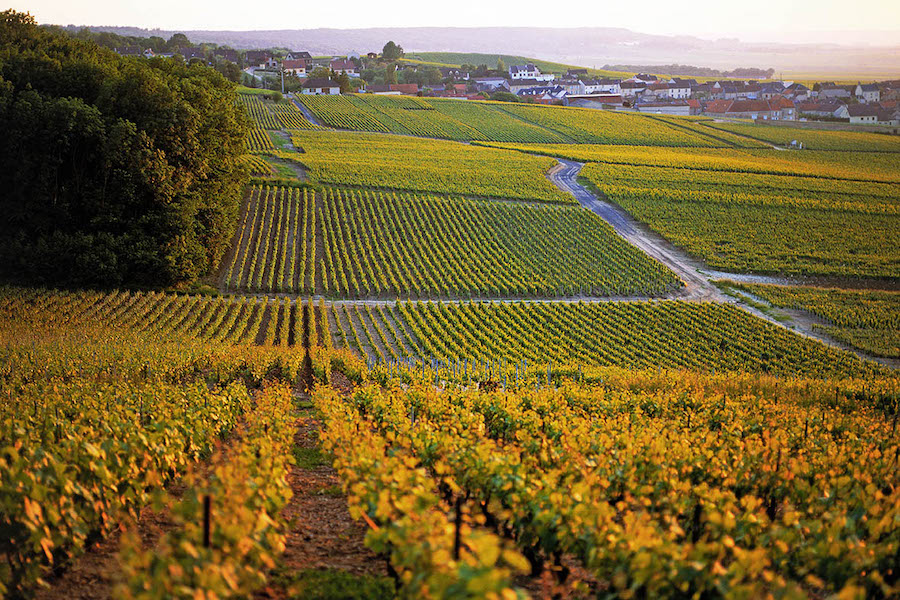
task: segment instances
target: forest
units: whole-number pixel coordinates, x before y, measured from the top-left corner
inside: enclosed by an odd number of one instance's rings
[[[193,281],[216,268],[236,228],[241,195],[248,176],[239,159],[249,127],[242,110],[234,103],[234,86],[212,68],[162,59],[145,60],[121,57],[92,43],[38,27],[31,15],[8,11],[0,13],[0,153],[0,209],[5,217],[0,224],[0,280],[70,286],[175,285]]]

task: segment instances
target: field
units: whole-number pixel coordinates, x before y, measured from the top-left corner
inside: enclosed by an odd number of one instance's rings
[[[739,137],[709,129],[678,125],[673,121],[635,114],[615,113],[597,110],[496,102],[371,95],[332,96],[302,96],[297,99],[308,107],[322,122],[331,127],[372,132],[387,132],[461,141],[486,141],[532,143],[582,143],[684,147],[730,147],[734,144],[764,146]]]
[[[235,245],[237,249],[223,276],[227,289],[271,292],[316,293],[336,297],[484,297],[584,295],[590,296],[661,295],[681,286],[675,275],[618,238],[607,224],[594,215],[579,208],[534,204],[523,205],[456,198],[326,188],[318,193],[294,188],[256,187],[251,195]]]
[[[549,157],[533,157],[512,151],[477,147],[451,142],[408,137],[323,131],[292,131],[292,141],[302,151],[295,158],[308,168],[308,178],[311,183],[428,192],[447,194],[574,204],[574,197],[562,192],[547,179],[546,172],[557,163]]]
[[[3,592],[26,592],[58,566],[91,551],[89,540],[123,527],[127,533],[106,561],[122,579],[121,597],[142,597],[145,589],[180,589],[178,596],[246,596],[263,586],[284,586],[270,574],[285,571],[292,525],[282,511],[295,504],[289,481],[327,467],[294,465],[298,451],[290,441],[301,424],[289,387],[301,381],[303,353],[277,347],[296,342],[301,305],[311,308],[315,406],[324,423],[318,438],[334,465],[352,517],[367,520],[371,562],[386,560],[398,574],[401,597],[451,596],[455,585],[475,590],[514,590],[557,571],[557,585],[646,589],[653,597],[667,598],[719,586],[825,594],[843,590],[894,593],[895,583],[886,583],[897,547],[895,467],[896,439],[882,411],[894,411],[899,383],[884,370],[772,326],[728,305],[678,302],[583,304],[403,304],[367,307],[142,293],[54,292],[5,288],[0,295],[0,432],[16,446],[0,460],[1,520],[8,535],[0,576]],[[328,342],[349,321],[357,344],[394,337],[427,353],[407,367],[398,357],[371,370]],[[169,505],[174,520],[151,549],[143,546],[130,520],[151,506]],[[327,386],[338,368],[361,387],[350,403]],[[228,316],[248,305],[280,316],[247,319]],[[252,330],[257,322],[256,344],[227,344],[235,331]],[[584,362],[648,366],[644,371],[598,368]],[[438,366],[439,346],[466,353]],[[214,506],[209,536],[203,526],[207,498]],[[699,569],[700,561],[719,561],[721,569]],[[504,390],[478,391],[472,380]],[[746,371],[789,373],[778,379]]]
[[[548,362],[563,370],[573,366],[636,369],[659,368],[820,376],[871,376],[888,372],[872,362],[864,362],[848,352],[836,350],[773,325],[728,304],[675,301],[643,302],[465,302],[459,303],[405,302],[364,305],[284,298],[210,297],[142,292],[101,293],[97,292],[57,293],[12,289],[0,293],[5,313],[47,313],[58,326],[87,325],[98,322],[160,342],[172,337],[197,339],[212,343],[288,346],[299,345],[302,323],[298,313],[307,304],[313,319],[312,336],[322,347],[348,347],[375,364],[408,357],[420,361],[436,359],[442,363],[469,361],[503,364],[508,377],[525,368],[546,370]]]
[[[750,137],[787,148],[793,141],[802,142],[805,149],[814,150],[882,152],[900,152],[900,139],[895,135],[847,131],[832,131],[790,127],[770,126],[755,124],[721,123],[709,123],[710,127]]]
[[[850,290],[831,288],[793,287],[745,284],[729,284],[747,291],[779,307],[808,311],[824,320],[826,324],[818,326],[820,330],[841,341],[878,356],[900,358],[900,292],[871,290]]]
[[[716,269],[797,275],[832,275],[852,277],[896,277],[900,270],[900,252],[896,243],[900,222],[897,185],[826,182],[816,179],[691,170],[675,168],[632,166],[591,163],[582,172],[602,193],[660,234]]]
[[[896,442],[885,419],[872,406],[829,396],[827,387],[815,394],[778,383],[721,386],[705,380],[675,379],[674,384],[625,392],[616,384],[514,393],[444,390],[425,385],[414,389],[365,387],[348,400],[331,389],[318,390],[313,400],[324,416],[323,441],[348,489],[351,512],[372,521],[371,544],[380,550],[390,549],[400,564],[416,563],[415,590],[422,597],[450,597],[455,567],[476,577],[481,594],[514,589],[528,574],[580,586],[591,596],[663,598],[704,597],[825,597],[838,592],[847,597],[892,596],[895,562],[898,507],[895,455]],[[846,573],[863,573],[849,582]]]
[[[304,189],[255,186],[251,192],[234,242],[231,260],[224,274],[224,281],[227,288],[254,291],[295,291],[301,293],[311,293],[315,290],[316,252],[316,214],[314,193]]]
[[[900,173],[897,169],[897,156],[889,153],[867,153],[784,151],[730,148],[662,148],[643,146],[615,146],[588,144],[521,144],[482,142],[477,144],[496,148],[513,149],[532,154],[551,156],[582,162],[594,162],[641,166],[658,166],[707,171],[721,171],[775,175],[788,175],[813,178],[888,183],[900,183]]]
[[[534,64],[543,72],[549,72],[563,74],[570,69],[577,69],[581,67],[519,56],[479,53],[437,52],[417,52],[411,55],[412,60],[419,60],[429,63],[458,67],[464,64],[479,65],[483,64],[494,69],[501,58],[508,67],[515,64]],[[589,73],[594,77],[627,77],[633,74],[614,71],[607,71],[588,68]]]
[[[309,122],[291,101],[286,100],[276,103],[259,95],[240,93],[237,97],[255,126],[266,130],[291,129],[318,129],[319,127]]]
[[[814,131],[799,152],[773,149],[795,130],[681,118],[507,103],[364,95],[298,98],[325,126],[309,122],[297,105],[250,92],[236,95],[251,124],[239,170],[251,173],[229,249],[215,272],[165,287],[72,289],[0,287],[0,598],[380,600],[681,599],[853,600],[900,597],[900,376],[900,293],[723,282],[711,269],[778,274],[777,282],[805,275],[895,288],[900,276],[900,173],[896,138]],[[675,248],[590,194],[593,189],[675,244]],[[105,267],[104,239],[86,239],[97,266]],[[579,172],[556,158],[587,163]]]

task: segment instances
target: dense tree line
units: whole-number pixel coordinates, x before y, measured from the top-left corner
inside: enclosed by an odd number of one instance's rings
[[[91,42],[75,39],[61,32],[39,28],[30,15],[9,11],[0,13],[0,212],[0,279],[70,286],[159,286],[189,282],[212,271],[222,258],[236,225],[240,201],[247,176],[238,161],[248,126],[242,111],[234,101],[233,85],[210,67],[166,59],[124,58]]]

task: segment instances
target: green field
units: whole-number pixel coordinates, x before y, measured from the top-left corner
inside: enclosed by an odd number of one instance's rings
[[[900,229],[900,198],[897,185],[826,182],[816,179],[654,167],[589,163],[582,173],[604,195],[674,243],[718,269],[796,275],[825,275],[896,278],[900,272],[900,248],[897,244],[897,233]]]
[[[323,131],[291,131],[292,142],[301,152],[287,155],[308,167],[308,181],[315,183],[428,192],[447,194],[571,204],[575,202],[571,195],[563,193],[547,179],[546,172],[557,163],[553,158],[528,156],[514,151],[479,147],[452,142],[401,136]]]
[[[408,55],[407,60],[411,62],[419,60],[437,65],[458,67],[464,64],[477,65],[485,64],[491,69],[497,68],[498,60],[502,59],[507,67],[514,65],[535,64],[542,72],[562,74],[571,69],[587,68],[519,56],[477,53],[439,52],[415,52]],[[594,77],[622,78],[629,77],[634,74],[616,71],[608,71],[588,68],[589,76]]]
[[[859,151],[900,152],[900,136],[887,134],[847,131],[832,131],[782,126],[768,126],[759,124],[709,123],[710,127],[750,137],[783,147],[789,147],[792,141],[802,142],[805,149],[816,150]]]
[[[900,291],[853,290],[830,288],[796,287],[727,283],[732,286],[749,292],[781,308],[801,309],[824,319],[825,324],[817,327],[820,331],[852,346],[875,355],[900,359]]]
[[[303,96],[298,99],[313,112],[320,121],[331,127],[376,132],[386,132],[463,141],[485,141],[535,143],[582,143],[687,147],[728,147],[745,144],[764,146],[730,134],[694,127],[692,122],[680,127],[677,122],[644,115],[584,109],[496,102],[371,95],[362,94],[343,96]]]

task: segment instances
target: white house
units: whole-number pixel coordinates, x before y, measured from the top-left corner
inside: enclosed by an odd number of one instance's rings
[[[553,81],[555,75],[551,74],[544,74],[533,64],[530,63],[526,65],[516,65],[510,66],[508,70],[510,79],[515,80],[525,79],[530,80],[535,80],[544,82],[549,81]]]
[[[617,95],[621,94],[622,90],[620,82],[621,81],[609,79],[602,79],[598,80],[583,80],[583,94],[595,94],[599,93]]]
[[[307,95],[340,95],[340,84],[330,79],[308,79],[302,83],[302,94]]]
[[[692,80],[687,80],[676,78],[672,78],[668,84],[668,97],[674,99],[686,99],[691,96],[692,84]]]
[[[856,104],[852,105],[842,105],[835,114],[839,118],[845,118],[849,119],[850,124],[873,125],[878,124],[879,111],[879,107],[861,104]]]
[[[861,83],[856,86],[855,95],[858,99],[867,103],[876,103],[880,101],[880,90],[877,84],[861,84]]]

